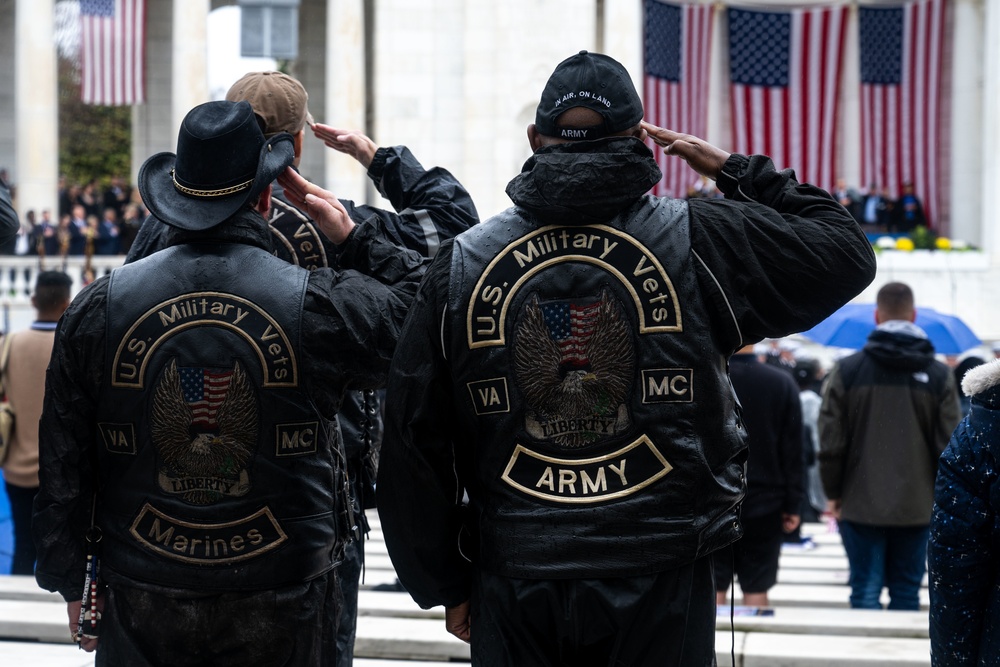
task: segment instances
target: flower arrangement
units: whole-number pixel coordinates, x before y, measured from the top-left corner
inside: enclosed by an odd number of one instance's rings
[[[963,240],[937,236],[933,231],[923,226],[917,226],[908,236],[901,236],[884,235],[873,240],[873,246],[876,252],[891,251],[911,252],[915,250],[934,250],[947,252],[977,250],[974,246]]]

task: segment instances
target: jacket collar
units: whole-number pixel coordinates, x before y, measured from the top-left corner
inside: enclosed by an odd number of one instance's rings
[[[248,209],[242,209],[224,222],[209,229],[194,231],[179,228],[160,222],[164,229],[164,241],[166,247],[189,243],[209,242],[222,243],[235,243],[255,246],[273,253],[272,236],[264,219],[258,212]]]
[[[525,163],[520,174],[508,184],[506,192],[516,205],[534,214],[545,223],[592,224],[607,221],[632,204],[653,187],[661,179],[661,172],[649,148],[635,137],[612,137],[600,140],[575,142],[543,147],[534,153]]]

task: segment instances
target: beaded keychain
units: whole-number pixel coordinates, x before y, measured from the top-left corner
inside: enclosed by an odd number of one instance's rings
[[[97,608],[97,602],[100,586],[99,572],[100,566],[98,553],[102,535],[101,530],[96,525],[92,525],[86,536],[88,547],[86,571],[80,612],[75,640],[79,646],[84,638],[97,638],[99,634],[99,623],[101,615]],[[88,631],[83,630],[89,621]]]

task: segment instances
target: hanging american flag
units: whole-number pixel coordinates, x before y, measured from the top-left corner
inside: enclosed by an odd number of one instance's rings
[[[861,173],[864,186],[888,187],[893,197],[898,196],[902,184],[907,181],[913,184],[915,194],[922,199],[929,224],[938,219],[943,205],[941,170],[948,167],[940,154],[941,126],[941,67],[945,29],[945,0],[922,0],[893,7],[863,7],[859,8],[861,105]]]
[[[654,125],[704,138],[707,129],[710,49],[713,5],[670,4],[654,0],[645,0],[644,49],[644,99],[645,119]],[[664,155],[662,150],[650,143],[664,177],[653,189],[655,195],[685,197],[690,186],[697,182],[699,176],[682,160]]]
[[[834,187],[838,98],[843,47],[849,8],[845,6],[775,12],[732,8],[728,9],[732,120],[735,152],[770,155],[778,168],[794,168],[799,182],[808,182],[829,190]]]
[[[80,0],[81,22],[81,95],[83,103],[115,106],[137,104],[145,101],[145,0]]]

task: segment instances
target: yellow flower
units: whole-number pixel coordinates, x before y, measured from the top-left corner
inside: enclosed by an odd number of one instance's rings
[[[936,248],[942,250],[950,250],[952,246],[951,242],[948,238],[944,237],[938,237],[935,241]]]
[[[906,237],[899,237],[896,242],[896,249],[904,251],[911,251],[915,248],[914,243],[910,238]]]

